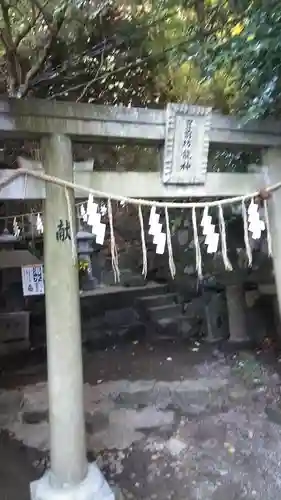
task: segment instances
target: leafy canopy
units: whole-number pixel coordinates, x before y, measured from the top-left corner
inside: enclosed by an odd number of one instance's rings
[[[280,92],[281,88],[281,2],[277,0],[149,0],[142,2],[135,0],[122,0],[112,3],[107,0],[41,0],[0,0],[0,62],[1,66],[0,91],[12,96],[23,97],[30,95],[41,97],[107,103],[113,104],[118,103],[138,105],[162,104],[168,101],[183,101],[211,105],[227,113],[241,111],[250,119],[273,114],[279,116],[281,105]]]
[[[280,35],[281,23],[281,3],[277,0],[257,0],[247,1],[239,0],[236,7],[236,17],[241,20],[232,31],[230,36],[221,35],[217,33],[213,36],[208,37],[203,52],[202,65],[205,69],[204,73],[206,79],[211,78],[217,70],[225,71],[229,74],[233,72],[235,84],[239,91],[239,97],[236,108],[241,111],[247,119],[256,119],[270,115],[280,116],[281,106],[281,39]]]

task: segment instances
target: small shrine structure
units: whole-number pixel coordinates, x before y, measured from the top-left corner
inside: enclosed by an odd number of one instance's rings
[[[205,108],[180,104],[169,104],[165,110],[112,107],[31,100],[0,100],[0,138],[32,138],[40,141],[41,164],[28,166],[18,170],[0,170],[0,200],[31,199],[44,199],[44,260],[46,313],[51,467],[40,480],[31,484],[31,500],[113,500],[115,495],[96,466],[87,462],[85,439],[81,336],[78,272],[74,264],[76,245],[73,236],[57,238],[58,221],[74,226],[75,221],[70,219],[76,197],[84,196],[89,190],[109,193],[113,197],[148,200],[176,200],[175,206],[185,199],[239,197],[245,200],[249,194],[258,194],[261,188],[272,187],[272,194],[268,202],[268,223],[270,228],[273,262],[279,308],[281,311],[281,229],[278,221],[281,211],[281,190],[277,189],[281,180],[281,122],[266,121],[250,123],[244,128],[235,118],[221,115]],[[94,172],[73,165],[72,140],[93,141],[119,141],[158,145],[162,164],[159,172]],[[208,151],[210,143],[263,148],[263,164],[258,173],[207,173]],[[243,319],[239,290],[234,284],[227,293],[230,318]]]

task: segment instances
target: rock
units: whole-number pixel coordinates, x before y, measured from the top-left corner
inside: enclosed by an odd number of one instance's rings
[[[47,421],[42,421],[36,424],[36,428],[34,425],[23,424],[20,420],[9,425],[8,429],[11,434],[15,436],[17,440],[22,442],[25,445],[31,448],[36,448],[39,450],[46,452],[49,450],[49,425]]]
[[[196,404],[190,404],[186,409],[185,414],[190,417],[192,418],[193,417],[201,415],[206,412],[206,411],[208,407],[208,402],[205,404],[200,404],[202,405]]]
[[[230,389],[229,392],[229,399],[234,402],[239,401],[237,400],[243,399],[247,396],[248,392],[245,388],[238,385],[236,385],[236,386]]]
[[[99,411],[97,411],[92,414],[88,412],[86,413],[85,417],[86,431],[90,434],[95,432],[99,432],[107,428],[109,424],[109,420],[108,415]]]
[[[172,405],[176,408],[180,409],[184,413],[191,416],[200,414],[200,413],[204,412],[209,402],[208,399],[208,394],[204,393],[199,394],[182,391],[182,393],[176,392],[172,394]]]
[[[278,425],[281,425],[281,409],[279,405],[273,404],[274,405],[269,405],[265,408],[265,412],[269,420],[274,423]]]
[[[197,297],[195,298],[189,302],[185,303],[184,309],[184,313],[185,317],[189,320],[194,320],[195,317],[202,319],[204,318],[204,301],[201,297]]]
[[[125,426],[125,421],[122,426],[118,425],[112,425],[107,429],[98,433],[92,434],[88,442],[91,449],[93,449],[95,453],[99,452],[103,450],[124,450],[130,447],[133,443],[141,440],[144,438],[144,434],[133,429]]]
[[[134,498],[129,496],[128,495],[124,496],[121,490],[116,486],[111,486],[111,488],[114,493],[115,500],[129,500],[129,498]]]
[[[109,420],[111,425],[117,425],[121,427],[126,421],[126,426],[133,428],[137,430],[141,430],[160,427],[170,425],[174,423],[174,411],[160,411],[155,408],[151,406],[138,411],[131,409],[125,409],[115,410],[111,412],[109,416]]]
[[[189,336],[190,332],[191,334],[192,326],[189,321],[188,321],[184,319],[180,323],[180,332],[183,337]]]
[[[122,326],[126,326],[127,327],[135,324],[139,322],[137,313],[134,309],[129,307],[129,308],[116,309],[106,311],[104,315],[104,324],[108,327],[116,329]]]
[[[115,402],[117,407],[127,408],[131,408],[136,409],[140,407],[145,406],[148,404],[149,400],[149,393],[147,392],[139,392],[135,393],[120,393],[118,397]]]
[[[115,404],[120,407],[124,407],[137,408],[140,406],[146,406],[153,403],[154,399],[152,395],[152,391],[155,385],[155,381],[150,381],[140,380],[128,384],[128,385],[119,391],[114,398]]]
[[[241,485],[230,481],[230,485],[229,483],[221,485],[218,486],[214,492],[212,498],[212,500],[235,500],[239,499],[241,500],[245,497],[243,493],[243,489]]]
[[[23,395],[20,391],[14,390],[12,391],[4,391],[0,393],[0,413],[3,414],[17,414],[23,402]]]
[[[119,334],[122,338],[122,336],[127,337],[131,339],[138,339],[145,336],[147,329],[146,325],[144,323],[140,322],[136,322],[123,328],[119,333]]]
[[[48,421],[48,411],[46,410],[44,411],[24,411],[22,415],[22,419],[23,423],[30,424],[38,424],[42,422],[43,421]]]
[[[171,401],[171,393],[169,385],[167,383],[159,381],[160,382],[155,383],[155,384],[152,391],[150,395],[150,400],[152,405],[153,404],[158,409],[162,409],[164,410],[168,406]]]
[[[225,297],[224,293],[218,293],[211,292],[204,294],[210,298],[205,305],[205,330],[207,334],[206,340],[211,342],[226,339],[228,335],[228,319],[226,303]]]
[[[181,454],[187,447],[187,444],[181,440],[177,438],[171,437],[166,444],[166,447],[173,456],[177,456]]]
[[[48,411],[48,396],[47,383],[41,382],[34,385],[30,385],[25,387],[24,392],[24,411],[35,411],[37,412]]]
[[[185,230],[179,230],[177,234],[178,238],[179,245],[183,246],[187,245],[187,244],[189,240],[189,232],[186,228]]]
[[[190,265],[186,265],[184,269],[184,274],[191,275],[195,273],[195,267]]]

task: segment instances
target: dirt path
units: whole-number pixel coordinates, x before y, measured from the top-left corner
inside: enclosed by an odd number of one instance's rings
[[[133,343],[96,352],[86,352],[84,357],[87,442],[90,454],[95,457],[109,480],[118,484],[125,493],[125,499],[163,500],[276,500],[281,494],[281,412],[276,405],[280,396],[280,379],[274,366],[263,362],[261,357],[245,352],[235,355],[226,355],[216,350],[197,345],[170,344],[148,345]],[[6,500],[28,500],[28,482],[43,473],[48,454],[47,391],[44,364],[33,358],[26,367],[20,366],[17,373],[7,368],[1,376],[0,409],[0,498]]]

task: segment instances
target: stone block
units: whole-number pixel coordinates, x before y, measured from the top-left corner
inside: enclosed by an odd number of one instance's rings
[[[183,338],[188,338],[192,334],[194,330],[193,327],[190,322],[186,319],[185,320],[184,315],[180,321],[179,329],[180,333]]]
[[[123,309],[110,310],[106,311],[104,315],[104,323],[105,325],[110,327],[111,328],[118,328],[122,326],[126,326],[138,323],[138,315],[136,311],[132,308],[121,308]]]
[[[0,425],[5,425],[9,422],[17,420],[19,412],[23,402],[23,395],[21,391],[12,390],[14,391],[4,391],[0,393]]]
[[[204,301],[202,297],[197,297],[184,304],[184,316],[188,319],[192,319],[195,317],[200,317],[202,320],[204,317]]]
[[[22,414],[22,422],[26,424],[38,424],[42,422],[43,421],[48,421],[48,411],[46,410],[44,411],[24,411]]]
[[[99,411],[97,411],[93,413],[86,412],[85,419],[86,430],[88,434],[93,434],[91,433],[99,432],[104,430],[108,427],[109,423],[109,418],[107,414],[103,412]]]
[[[268,405],[265,410],[265,412],[269,420],[274,423],[280,426],[281,426],[281,408],[279,405],[275,404],[271,405]]]
[[[227,308],[224,293],[210,293],[209,296],[209,301],[205,305],[205,329],[207,334],[206,341],[212,342],[212,341],[216,342],[227,338],[228,334],[228,323]]]
[[[115,281],[114,274],[112,270],[107,271],[103,271],[101,275],[101,282],[105,285],[112,286],[110,285],[115,285],[133,287],[143,286],[147,283],[146,282],[141,274],[135,274],[129,269],[120,269],[120,282],[116,283]]]
[[[177,297],[175,293],[165,293],[167,294],[151,295],[145,296],[138,298],[137,303],[138,305],[142,310],[147,308],[148,307],[154,307],[172,304],[176,303],[176,301]]]
[[[188,244],[189,238],[189,231],[186,229],[182,229],[184,230],[179,230],[177,234],[178,240],[179,245],[182,246],[186,246]]]
[[[177,438],[171,437],[166,444],[166,447],[171,454],[171,455],[175,456],[179,456],[182,452],[186,450],[187,446],[187,444],[183,441]]]
[[[178,316],[181,315],[181,306],[177,304],[170,304],[166,305],[154,307],[149,308],[148,313],[150,318],[155,321],[160,319],[169,318],[173,318]]]

